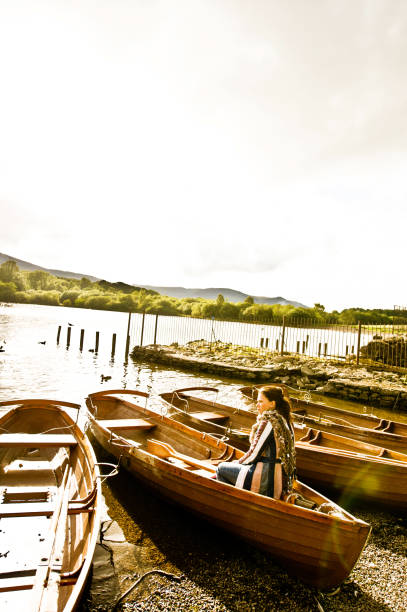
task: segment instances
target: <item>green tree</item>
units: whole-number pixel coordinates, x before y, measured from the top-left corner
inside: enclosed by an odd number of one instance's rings
[[[30,285],[33,289],[46,290],[50,288],[53,284],[56,279],[57,278],[45,271],[39,270],[28,272],[28,276]]]
[[[16,262],[11,260],[9,260],[0,265],[0,281],[6,282],[12,282],[17,276],[19,272],[19,268]]]
[[[14,302],[16,298],[16,286],[13,282],[9,282],[5,283],[0,281],[0,301],[9,302]]]
[[[225,302],[221,307],[219,313],[220,317],[223,319],[235,319],[239,318],[240,310],[239,306],[237,304],[233,303]]]
[[[71,289],[65,291],[61,293],[60,298],[60,303],[64,305],[64,306],[68,306],[72,307],[76,305],[76,301],[82,293],[77,289]]]
[[[85,289],[89,288],[92,284],[92,283],[88,278],[84,277],[83,276],[80,280],[80,287],[81,289]]]

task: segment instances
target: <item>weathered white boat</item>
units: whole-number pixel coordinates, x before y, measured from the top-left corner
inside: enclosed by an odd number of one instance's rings
[[[66,411],[81,406],[67,402],[35,399],[0,402],[0,409],[8,409],[0,418],[0,610],[32,612],[71,612],[78,604],[89,572],[99,531],[101,494],[99,469],[91,444],[73,419]]]

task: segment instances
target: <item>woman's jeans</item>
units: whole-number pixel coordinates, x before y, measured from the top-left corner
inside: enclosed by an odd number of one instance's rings
[[[240,471],[242,466],[237,463],[226,462],[222,462],[217,466],[216,475],[218,481],[230,484],[235,485]]]

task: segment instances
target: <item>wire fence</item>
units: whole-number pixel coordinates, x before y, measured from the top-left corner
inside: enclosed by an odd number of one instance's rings
[[[383,325],[360,323],[353,325],[347,325],[302,319],[255,323],[163,315],[145,314],[133,314],[129,326],[129,341],[131,346],[185,344],[201,341],[211,344],[218,343],[226,344],[232,347],[243,347],[252,349],[260,356],[271,354],[285,355],[289,354],[344,361],[356,364],[379,364],[386,367],[407,369],[407,325]]]

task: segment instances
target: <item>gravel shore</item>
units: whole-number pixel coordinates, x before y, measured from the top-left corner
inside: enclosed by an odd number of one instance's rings
[[[323,593],[307,586],[288,574],[274,562],[270,555],[263,553],[184,511],[158,498],[123,471],[111,483],[105,493],[110,515],[119,523],[127,540],[133,546],[134,568],[120,569],[117,579],[122,594],[143,574],[156,568],[182,578],[179,582],[165,576],[154,574],[147,576],[115,609],[113,596],[108,606],[91,605],[90,601],[84,609],[94,612],[105,610],[118,610],[154,612],[244,612],[301,611],[331,612],[352,610],[362,612],[407,611],[407,519],[403,516],[360,507],[351,509],[354,515],[372,524],[372,534],[354,570],[336,593]],[[141,558],[145,561],[141,567],[137,560]]]

